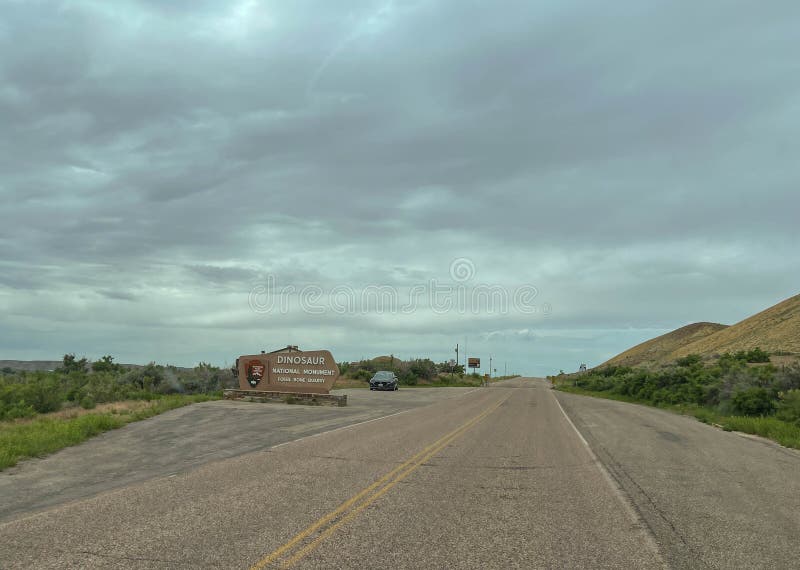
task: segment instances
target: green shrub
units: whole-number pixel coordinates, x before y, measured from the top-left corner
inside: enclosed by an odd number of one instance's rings
[[[96,373],[105,372],[112,372],[117,373],[123,370],[122,366],[118,364],[113,362],[113,357],[110,355],[105,355],[99,360],[92,363],[92,372]]]
[[[177,378],[182,381],[187,392],[194,393],[201,393],[205,394],[217,391],[223,389],[230,378],[228,371],[220,369],[204,362],[200,362],[192,371],[184,375],[183,379]],[[188,389],[188,384],[186,380],[190,378],[195,390]]]
[[[690,354],[685,357],[681,358],[676,361],[677,366],[690,367],[696,365],[702,362],[702,357],[698,354]]]
[[[759,347],[757,347],[748,351],[741,351],[737,353],[737,357],[743,358],[746,362],[751,363],[765,363],[770,362],[770,354]]]
[[[80,400],[80,406],[84,409],[94,409],[96,406],[96,402],[91,396],[87,395]]]
[[[368,381],[372,378],[373,374],[372,372],[366,369],[359,369],[355,374],[354,378],[357,380],[361,380]]]
[[[764,416],[772,414],[775,409],[775,404],[772,395],[766,389],[758,387],[753,387],[737,393],[732,399],[732,404],[734,412],[748,416]]]
[[[60,409],[63,398],[63,393],[59,384],[55,378],[46,376],[45,373],[38,373],[32,377],[27,379],[26,383],[17,385],[17,393],[18,403],[31,406],[38,413],[46,413],[56,411]]]
[[[774,388],[779,392],[787,392],[791,390],[800,389],[800,365],[796,364],[783,368],[775,373]]]
[[[133,369],[122,376],[119,380],[121,383],[128,384],[142,391],[152,392],[159,387],[164,379],[164,367],[155,364],[151,362],[147,365],[137,369]]]
[[[399,376],[399,383],[402,384],[412,386],[418,385],[419,381],[418,377],[414,373],[408,370],[402,372]]]
[[[12,405],[4,406],[0,412],[0,420],[11,420],[36,416],[36,410],[30,405],[22,403],[17,403]]]
[[[436,375],[437,370],[434,362],[429,359],[414,359],[409,362],[408,365],[409,370],[413,375],[419,379],[428,380],[432,380]]]
[[[789,422],[793,422],[800,425],[800,389],[794,389],[785,393],[781,393],[778,405],[778,410],[776,414],[776,418]]]

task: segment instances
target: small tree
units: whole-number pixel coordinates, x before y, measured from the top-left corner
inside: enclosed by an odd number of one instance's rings
[[[110,355],[104,355],[100,360],[96,361],[92,364],[92,371],[99,373],[106,372],[113,373],[117,373],[122,371],[122,366],[118,364],[113,362],[114,358]]]
[[[77,360],[74,354],[66,354],[63,356],[62,365],[60,371],[69,373],[70,372],[85,372],[88,365],[88,361],[85,357]]]
[[[747,362],[752,363],[765,363],[770,362],[770,354],[759,347],[756,347],[746,353],[746,358]]]

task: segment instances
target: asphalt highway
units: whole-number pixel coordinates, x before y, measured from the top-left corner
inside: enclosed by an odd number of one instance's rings
[[[207,402],[177,409],[145,421],[130,424],[121,429],[105,433],[78,446],[65,449],[46,458],[30,460],[0,473],[0,523],[42,509],[163,476],[174,476],[208,463],[268,449],[272,446],[359,423],[373,420],[452,398],[468,393],[472,388],[445,388],[441,389],[405,389],[394,393],[363,390],[340,390],[335,393],[348,395],[347,407],[311,407],[300,405],[268,404],[226,401]]]
[[[304,408],[267,404],[247,409],[267,432],[246,431],[261,443],[248,445],[234,438],[227,457],[221,443],[203,457],[182,451],[182,442],[169,440],[176,456],[148,466],[136,480],[91,487],[78,494],[44,474],[66,452],[93,465],[91,442],[1,474],[0,504],[16,501],[0,525],[0,568],[796,568],[800,525],[800,454],[769,443],[724,432],[692,420],[648,408],[552,392],[541,379],[519,379],[474,391],[403,390],[385,393],[362,392],[351,410],[331,418],[339,409]],[[241,405],[221,402],[159,420],[195,426],[231,423]],[[55,481],[46,504],[14,499],[23,488],[29,465],[40,489]],[[125,433],[125,428],[101,441],[113,449],[116,436],[122,464],[138,455],[122,445],[147,445]],[[71,485],[83,487],[77,474],[71,475]]]

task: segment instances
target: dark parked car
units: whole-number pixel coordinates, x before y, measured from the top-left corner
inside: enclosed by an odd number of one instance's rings
[[[398,378],[393,372],[387,371],[378,371],[370,380],[370,390],[389,390],[394,391],[398,390]]]

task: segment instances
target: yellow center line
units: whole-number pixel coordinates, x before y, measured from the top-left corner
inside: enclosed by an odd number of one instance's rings
[[[350,511],[343,517],[323,531],[320,535],[283,564],[283,568],[288,568],[295,564],[316,548],[323,541],[345,523],[354,518],[372,503],[379,498],[438,453],[454,440],[465,432],[481,419],[488,415],[488,411],[464,427],[445,441],[441,442],[436,448],[432,450],[383,487],[368,497],[361,503]]]
[[[401,481],[449,444],[499,407],[508,398],[505,398],[436,441],[352,497],[299,533],[283,545],[254,564],[250,570],[261,570],[286,554],[305,539],[338,517],[344,514],[339,520],[328,527],[312,541],[283,563],[282,567],[289,567],[303,558],[342,525],[356,516],[372,503]]]

